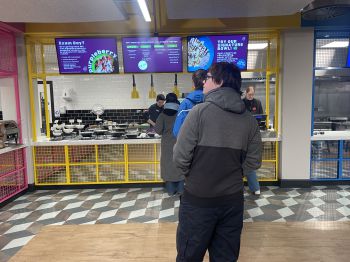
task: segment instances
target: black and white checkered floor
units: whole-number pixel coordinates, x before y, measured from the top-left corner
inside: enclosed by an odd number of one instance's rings
[[[170,222],[177,222],[177,215],[180,202],[178,196],[169,196],[160,188],[123,188],[119,189],[95,189],[73,190],[41,190],[28,193],[18,198],[4,207],[0,211],[0,261],[6,261],[39,232],[42,227],[46,225],[89,224],[155,223]],[[293,221],[350,221],[350,185],[342,185],[340,186],[320,186],[309,188],[296,188],[262,187],[262,193],[259,198],[245,192],[245,211],[244,216],[245,222],[264,221],[278,222]]]

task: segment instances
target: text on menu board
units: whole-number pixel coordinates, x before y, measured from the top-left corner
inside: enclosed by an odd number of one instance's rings
[[[118,62],[118,57],[116,51],[116,41],[112,38],[88,38],[84,39],[56,39],[56,46],[60,71],[62,73],[115,73],[119,71]]]
[[[182,71],[182,52],[181,37],[151,37],[149,38],[123,38],[122,42],[123,44],[124,70],[126,73],[149,72],[178,72]]]
[[[245,70],[247,66],[247,56],[248,34],[240,34],[242,35],[200,36],[192,36],[188,37],[188,54],[187,58],[188,64],[188,71],[192,72],[198,69],[208,69],[212,63],[217,62],[227,62],[236,64],[241,70]]]

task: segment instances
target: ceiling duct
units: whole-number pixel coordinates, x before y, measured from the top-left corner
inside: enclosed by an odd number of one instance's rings
[[[318,21],[327,20],[350,14],[350,0],[314,0],[309,4],[301,10],[301,13],[302,19],[312,21]]]

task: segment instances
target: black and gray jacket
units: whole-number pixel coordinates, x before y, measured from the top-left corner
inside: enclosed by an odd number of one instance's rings
[[[193,204],[215,206],[229,203],[234,200],[237,196],[242,195],[243,185],[243,170],[247,172],[258,169],[261,165],[262,157],[262,143],[259,128],[256,119],[246,110],[245,106],[238,93],[230,87],[221,87],[211,91],[206,95],[204,103],[198,105],[191,110],[182,127],[178,137],[177,142],[174,147],[173,158],[175,164],[185,176],[185,189],[184,198],[190,200]]]

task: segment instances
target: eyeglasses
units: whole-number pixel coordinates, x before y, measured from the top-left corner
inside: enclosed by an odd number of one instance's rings
[[[208,73],[205,77],[205,81],[206,81],[210,78],[214,79],[213,78],[213,76],[212,75],[208,75]]]

